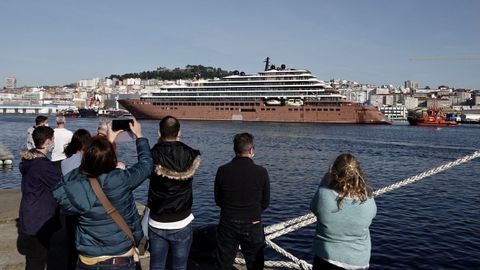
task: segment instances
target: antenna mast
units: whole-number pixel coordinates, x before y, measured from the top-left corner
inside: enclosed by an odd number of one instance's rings
[[[269,62],[270,58],[268,57],[263,61],[266,63],[265,66],[265,70],[266,72],[269,68]]]

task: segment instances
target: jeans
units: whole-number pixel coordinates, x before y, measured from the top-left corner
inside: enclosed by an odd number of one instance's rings
[[[115,264],[115,265],[107,263],[102,262],[92,265],[87,265],[83,263],[79,260],[78,261],[77,265],[76,270],[95,270],[99,269],[106,270],[136,270],[136,266],[133,257],[130,257],[127,262],[122,264]]]
[[[263,227],[261,222],[254,224],[248,222],[234,221],[220,218],[220,222],[217,228],[217,244],[215,269],[226,270],[231,270],[238,250],[239,244],[246,263],[247,270],[263,270],[264,264],[264,252],[265,240]]]
[[[183,270],[187,269],[187,262],[193,238],[192,231],[192,227],[191,223],[184,228],[171,230],[161,229],[157,229],[149,226],[150,256],[150,270],[162,270],[166,268],[167,257],[171,258],[171,267],[168,269],[179,270]]]

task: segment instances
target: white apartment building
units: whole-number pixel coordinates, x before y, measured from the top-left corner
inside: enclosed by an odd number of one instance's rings
[[[142,84],[142,80],[139,78],[126,78],[128,79],[124,80],[124,85],[140,85]]]
[[[98,87],[100,82],[100,78],[95,78],[93,79],[83,79],[77,82],[78,87],[85,88],[94,88]]]

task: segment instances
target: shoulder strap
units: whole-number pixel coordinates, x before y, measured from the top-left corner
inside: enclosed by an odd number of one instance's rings
[[[98,178],[92,178],[90,177],[88,178],[93,189],[98,198],[101,202],[106,211],[111,217],[115,222],[124,232],[130,239],[132,242],[134,246],[135,244],[135,240],[132,232],[125,220],[120,214],[117,210],[110,202],[103,191],[97,179]]]

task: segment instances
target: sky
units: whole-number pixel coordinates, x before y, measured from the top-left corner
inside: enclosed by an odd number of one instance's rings
[[[399,1],[377,0],[286,1],[282,0],[231,1],[201,0],[184,1],[64,0],[1,0],[0,7],[0,87],[4,85],[6,76],[16,77],[18,86],[63,85],[80,80],[141,71],[154,70],[158,67],[174,68],[189,65],[202,65],[254,74],[264,69],[264,59],[269,56],[272,64],[309,70],[321,80],[340,79],[352,80],[361,83],[403,85],[405,80],[419,81],[420,87],[446,85],[457,88],[480,88],[480,0],[403,0]]]

